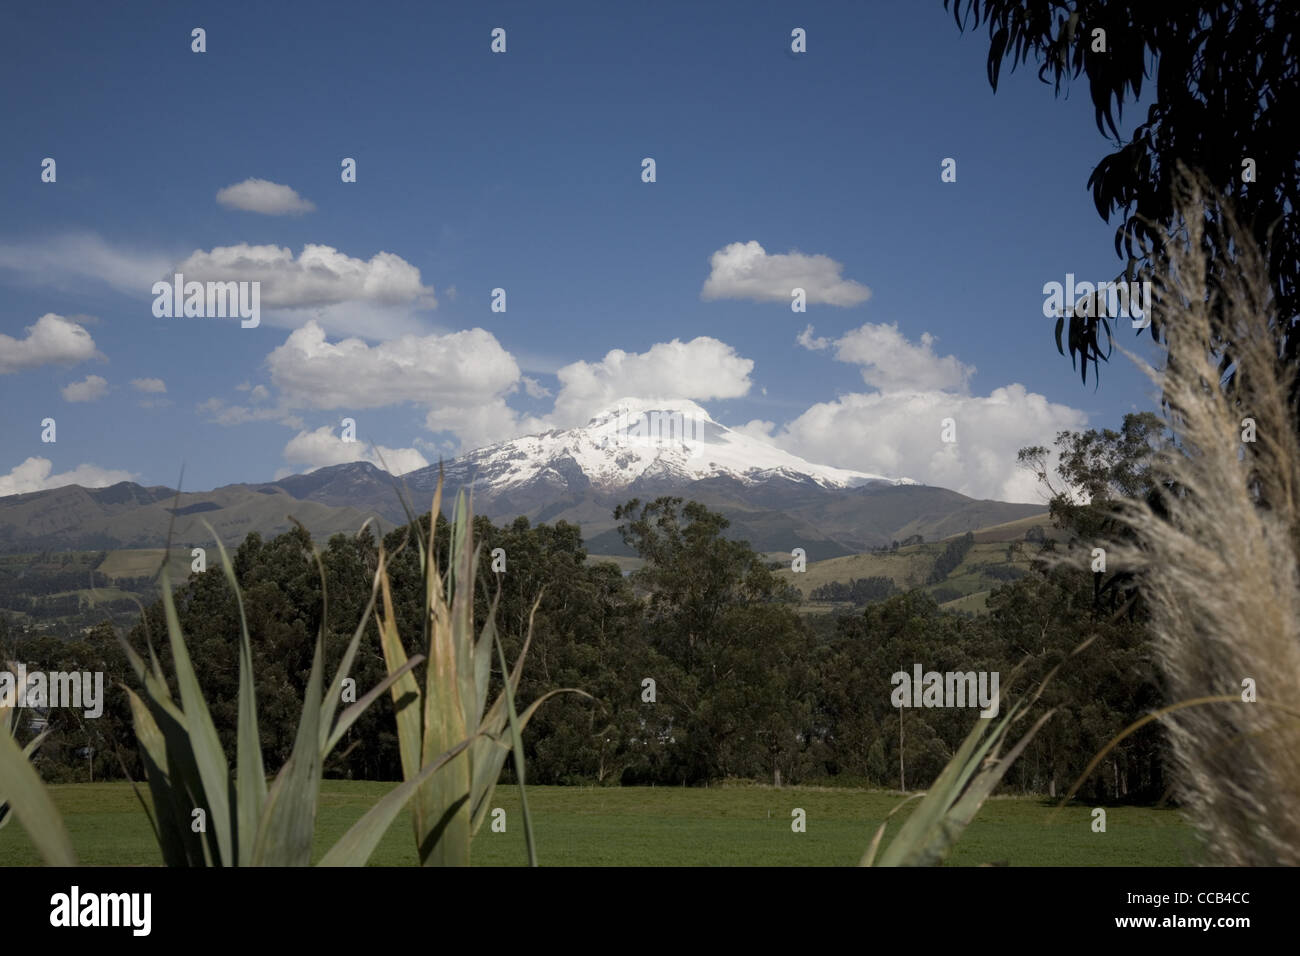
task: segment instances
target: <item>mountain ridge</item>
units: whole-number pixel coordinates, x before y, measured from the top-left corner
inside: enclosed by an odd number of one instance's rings
[[[617,532],[612,510],[629,500],[670,496],[699,501],[732,521],[726,536],[745,540],[762,552],[787,552],[801,546],[811,560],[856,553],[920,534],[928,541],[1042,513],[1045,506],[980,500],[914,481],[812,463],[714,421],[700,406],[690,401],[623,399],[591,418],[585,426],[544,432],[483,446],[453,460],[395,476],[363,460],[335,465],[270,481],[232,484],[199,493],[123,482],[95,490],[72,485],[0,498],[0,551],[158,547],[170,534],[175,545],[198,546],[212,543],[205,518],[227,544],[237,544],[252,530],[267,537],[292,528],[291,514],[321,540],[337,532],[354,533],[368,521],[381,533],[406,522],[403,496],[415,513],[426,512],[441,471],[447,508],[461,490],[472,493],[475,512],[500,523],[522,516],[534,523],[566,521],[580,525],[590,552],[629,554]]]

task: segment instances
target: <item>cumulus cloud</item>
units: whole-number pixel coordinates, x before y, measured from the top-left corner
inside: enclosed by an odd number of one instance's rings
[[[90,488],[104,487],[124,481],[131,481],[135,479],[134,473],[121,470],[104,469],[92,464],[82,464],[70,471],[52,474],[53,464],[48,458],[30,457],[16,466],[6,475],[0,475],[0,496],[27,493],[75,484]]]
[[[260,303],[263,308],[293,309],[334,306],[346,302],[361,302],[392,306],[401,304],[429,308],[436,307],[433,288],[422,285],[419,269],[392,253],[380,252],[366,260],[351,257],[330,246],[307,244],[296,259],[288,247],[243,244],[215,247],[209,251],[197,250],[173,268],[184,275],[187,281],[257,281],[261,283]]]
[[[922,334],[919,346],[909,342],[898,329],[898,324],[867,324],[846,334],[835,342],[837,360],[862,365],[862,377],[866,383],[883,391],[922,390],[932,389],[965,391],[976,368],[965,364],[952,355],[941,357],[932,350],[936,339],[928,332]]]
[[[103,378],[96,375],[90,375],[85,379],[79,382],[73,382],[61,389],[61,393],[65,401],[72,402],[91,402],[103,397],[108,391],[108,382]]]
[[[314,204],[303,198],[291,187],[258,178],[250,178],[222,189],[216,194],[217,201],[227,207],[269,215],[301,214],[315,210]]]
[[[755,362],[739,355],[733,347],[715,338],[700,336],[688,342],[675,339],[670,342],[655,344],[644,353],[630,353],[619,349],[611,350],[598,362],[577,361],[563,367],[556,373],[561,386],[553,416],[559,428],[585,424],[592,415],[623,397],[658,398],[681,398],[695,400],[735,398],[747,394],[752,384],[750,378]]]
[[[784,254],[768,254],[758,241],[732,243],[717,251],[711,256],[711,272],[700,293],[703,300],[731,299],[791,303],[792,289],[803,288],[808,304],[825,304],[846,307],[860,304],[870,298],[871,290],[863,284],[842,277],[843,265],[825,255],[807,255],[794,251]]]
[[[138,391],[150,393],[166,393],[166,387],[164,381],[158,378],[139,378],[131,380],[130,384]]]
[[[508,406],[502,397],[474,405],[438,405],[427,411],[425,423],[429,430],[436,433],[446,431],[456,435],[461,445],[451,452],[456,453],[526,434],[540,433],[554,427],[549,419],[521,414]]]
[[[74,234],[43,240],[0,241],[0,273],[12,272],[27,282],[82,292],[88,280],[105,283],[132,298],[153,301],[153,284],[183,272],[187,281],[261,281],[260,300],[263,324],[297,329],[308,315],[335,334],[364,335],[375,340],[428,332],[427,310],[438,307],[433,287],[422,282],[419,270],[396,254],[381,251],[368,260],[351,257],[329,246],[308,244],[297,258],[289,248],[245,244],[184,252],[143,251],[90,234]]]
[[[301,431],[286,444],[283,455],[284,459],[291,464],[300,466],[300,470],[312,471],[322,467],[365,460],[378,467],[385,468],[398,475],[424,467],[430,464],[419,451],[413,448],[391,448],[384,446],[373,446],[359,440],[346,442],[327,425],[312,431]]]
[[[551,427],[539,418],[521,415],[506,404],[506,397],[526,385],[514,357],[487,331],[477,328],[442,335],[406,336],[372,346],[355,337],[331,343],[318,323],[313,321],[295,331],[266,358],[272,381],[286,407],[353,410],[407,404],[427,408],[426,425],[432,432],[452,431],[467,448]]]
[[[53,313],[47,313],[39,318],[36,323],[26,328],[26,334],[21,340],[0,333],[0,374],[7,374],[48,364],[71,364],[102,356],[98,352],[92,336],[85,328],[69,319]]]
[[[476,328],[443,335],[407,336],[373,346],[355,337],[332,342],[318,323],[311,322],[294,332],[268,356],[266,363],[282,407],[356,410],[406,404],[425,408],[425,425],[431,432],[455,434],[462,450],[547,429],[583,424],[596,412],[625,396],[700,399],[737,397],[748,393],[753,363],[721,341],[707,337],[656,344],[642,354],[613,349],[597,362],[577,361],[558,369],[559,390],[552,413],[543,417],[523,414],[507,405],[507,399],[521,390],[533,398],[548,397],[551,391],[522,374],[513,356],[487,331]],[[213,398],[203,408],[225,422],[271,417],[269,412],[227,406]]]
[[[410,402],[436,407],[444,405],[471,406],[492,400],[514,388],[521,375],[517,363],[490,332],[476,328],[443,335],[409,336],[371,346],[356,337],[329,343],[324,330],[316,322],[307,322],[266,358],[272,380],[293,408],[373,408]]]
[[[980,396],[971,393],[970,382],[976,370],[953,355],[940,356],[935,350],[936,337],[924,332],[917,343],[907,340],[896,324],[866,324],[834,340],[814,338],[811,325],[799,338],[800,344],[812,350],[833,346],[835,360],[859,365],[864,382],[876,391],[842,395],[832,401],[817,403],[777,430],[762,422],[751,422],[743,429],[755,437],[768,437],[777,445],[810,460],[844,468],[913,479],[975,497],[1033,503],[1044,503],[1035,478],[1017,465],[1017,452],[1026,445],[1050,444],[1058,431],[1086,428],[1087,414],[1012,383]],[[956,442],[942,441],[944,419],[953,419]]]
[[[836,466],[895,476],[906,476],[975,497],[1021,502],[1044,503],[1035,478],[1015,463],[1020,447],[1048,442],[1059,431],[1086,428],[1087,416],[1081,411],[1051,401],[1017,383],[995,389],[987,396],[960,395],[941,391],[849,394],[811,407],[774,436],[782,447],[809,459]],[[944,418],[954,420],[956,442],[940,441]]]

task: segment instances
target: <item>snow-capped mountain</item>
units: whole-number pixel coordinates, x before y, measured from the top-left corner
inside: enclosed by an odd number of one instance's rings
[[[613,491],[644,483],[686,483],[715,478],[730,478],[749,486],[779,480],[814,484],[826,489],[847,489],[869,484],[912,485],[914,481],[815,464],[715,422],[701,406],[689,400],[651,400],[627,398],[619,401],[590,419],[584,426],[521,437],[478,449],[446,465],[447,478],[455,484],[472,482],[477,494],[498,495],[540,486],[574,490]],[[438,468],[433,466],[403,476],[409,487],[425,490],[436,484]]]
[[[635,498],[647,502],[663,496],[694,500],[723,515],[730,523],[727,534],[750,542],[757,551],[787,555],[802,547],[811,561],[848,554],[918,535],[929,541],[1041,513],[1042,506],[974,500],[955,492],[910,481],[812,463],[716,422],[695,402],[625,399],[592,418],[585,426],[523,437],[481,448],[446,463],[443,507],[448,510],[461,490],[471,493],[475,512],[501,524],[523,517],[534,523],[576,524],[592,554],[629,554],[613,517],[614,508]],[[290,514],[322,538],[339,531],[353,533],[370,519],[378,532],[386,531],[429,508],[440,470],[437,464],[397,478],[362,460],[262,483],[229,485],[209,492],[185,492],[122,483],[105,489],[62,488],[0,498],[0,552],[158,547],[165,543],[200,546],[210,540],[209,521],[226,542],[236,542],[252,530],[269,537],[291,528]]]

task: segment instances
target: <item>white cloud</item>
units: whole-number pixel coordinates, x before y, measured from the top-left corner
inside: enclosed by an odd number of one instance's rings
[[[854,306],[866,301],[872,292],[866,285],[841,277],[843,265],[824,255],[807,255],[797,252],[769,255],[759,243],[752,241],[732,243],[717,251],[711,256],[711,272],[701,291],[703,300],[730,299],[791,303],[792,289],[803,288],[808,304],[826,304],[838,306]]]
[[[796,342],[804,348],[813,351],[827,349],[831,343],[831,340],[825,337],[817,337],[813,336],[814,328],[812,324],[808,324],[804,330],[796,338]]]
[[[72,234],[39,241],[24,240],[12,243],[0,243],[0,268],[21,273],[30,281],[45,284],[79,286],[83,280],[90,279],[105,283],[118,291],[146,299],[154,282],[167,273],[172,259],[164,254],[134,250],[118,242],[109,243],[95,234]]]
[[[426,426],[434,432],[451,431],[467,449],[550,427],[544,420],[520,414],[507,406],[504,398],[518,390],[523,380],[517,363],[490,332],[477,328],[442,335],[406,336],[372,346],[355,337],[330,343],[323,329],[314,321],[295,331],[266,358],[272,380],[285,407],[356,410],[410,404],[427,409]]]
[[[26,493],[76,484],[90,488],[104,487],[124,481],[131,481],[136,478],[133,473],[120,470],[105,469],[89,464],[82,464],[70,471],[52,475],[52,462],[46,458],[31,457],[15,467],[6,475],[0,475],[0,496]]]
[[[455,434],[462,450],[543,430],[586,423],[592,414],[624,396],[704,399],[737,397],[748,393],[753,363],[722,342],[707,337],[656,344],[642,354],[613,350],[598,362],[577,361],[558,369],[559,391],[552,414],[542,417],[523,414],[507,405],[507,398],[521,389],[536,399],[551,393],[521,373],[514,358],[490,333],[478,328],[442,335],[407,336],[372,346],[354,337],[331,343],[318,323],[308,322],[269,355],[266,362],[284,408],[359,410],[405,404],[425,408],[425,425],[431,432]],[[203,407],[224,423],[270,417],[249,409],[227,407],[214,398]]]
[[[963,364],[953,354],[940,358],[933,350],[934,337],[927,332],[922,334],[920,346],[913,345],[900,333],[897,323],[890,325],[868,323],[846,334],[835,342],[837,360],[862,365],[862,377],[866,383],[885,392],[905,390],[928,390],[932,389],[966,391],[970,379],[976,370],[974,366]]]
[[[747,394],[752,384],[749,377],[755,363],[737,354],[733,347],[715,338],[702,336],[685,343],[678,339],[654,345],[644,353],[630,353],[617,349],[609,351],[600,362],[578,361],[560,368],[556,374],[562,386],[556,400],[554,415],[558,427],[569,427],[586,423],[592,415],[623,397],[656,398],[680,398],[696,400],[735,398]]]
[[[270,215],[301,214],[315,210],[314,204],[303,198],[291,187],[257,178],[251,178],[218,191],[216,198],[219,203],[228,207]]]
[[[108,391],[108,382],[103,378],[96,375],[90,375],[85,379],[79,382],[73,382],[61,389],[61,394],[65,401],[72,402],[91,402],[103,397]]]
[[[508,406],[502,397],[479,404],[469,405],[437,405],[428,411],[425,422],[427,428],[434,432],[448,431],[456,435],[461,443],[456,453],[522,435],[543,432],[553,427],[548,419],[521,414]]]
[[[436,308],[433,288],[422,285],[419,269],[394,254],[381,251],[367,260],[351,257],[330,246],[307,243],[297,259],[288,247],[242,244],[215,248],[209,251],[197,250],[174,267],[174,271],[184,274],[186,281],[260,281],[261,307],[294,309],[331,306],[347,302],[361,302],[392,306],[411,305],[422,308]]]
[[[131,380],[131,385],[136,389],[143,392],[154,393],[166,393],[166,387],[164,381],[158,378],[139,378]]]
[[[1044,503],[1036,479],[1017,465],[1017,452],[1026,445],[1050,445],[1058,431],[1086,428],[1087,416],[1081,411],[1053,402],[1015,382],[981,396],[971,394],[970,381],[976,370],[953,355],[941,356],[934,351],[935,337],[923,332],[919,345],[908,341],[896,324],[867,324],[835,340],[813,339],[810,325],[799,339],[806,349],[834,345],[836,360],[860,365],[864,381],[876,391],[842,395],[832,401],[817,403],[778,430],[767,429],[774,444],[818,463],[897,477],[908,477],[978,498]],[[943,442],[943,420],[952,418],[957,442]],[[759,438],[767,423],[751,422],[744,430]]]
[[[1028,392],[1021,384],[1013,384],[995,389],[986,397],[939,391],[855,393],[812,406],[773,437],[780,446],[816,462],[894,476],[905,476],[978,498],[1037,503],[1044,502],[1035,479],[1016,464],[1017,450],[1027,445],[1049,443],[1058,431],[1085,428],[1088,417],[1081,411],[1048,401],[1043,395]],[[956,430],[956,443],[941,441],[942,421],[952,417]]]
[[[488,402],[514,389],[521,373],[513,358],[488,331],[476,328],[444,335],[408,336],[371,346],[356,337],[328,343],[324,330],[313,321],[295,331],[266,358],[272,380],[291,407],[330,409],[337,408],[365,409],[410,402],[435,407],[449,406],[470,407]]]
[[[0,374],[7,374],[48,364],[76,363],[97,357],[102,358],[89,332],[76,322],[53,313],[47,313],[39,318],[36,323],[26,328],[26,336],[20,340],[0,333]]]
[[[270,391],[263,385],[254,385],[247,381],[235,386],[236,390],[249,393],[250,400],[255,403],[262,403],[268,401],[271,395]]]
[[[398,475],[427,466],[429,463],[419,451],[413,448],[396,449],[383,446],[372,446],[359,440],[345,443],[329,426],[323,426],[313,431],[301,431],[286,444],[283,455],[284,459],[291,464],[305,467],[306,472],[323,467],[359,461],[367,461],[381,468],[386,467],[394,474]]]
[[[307,245],[296,259],[289,248],[243,244],[184,253],[138,251],[89,233],[35,241],[0,242],[0,272],[10,270],[29,282],[82,292],[89,278],[143,302],[146,316],[154,284],[182,272],[187,281],[261,281],[259,304],[264,324],[297,329],[310,316],[332,333],[361,335],[378,340],[429,332],[427,311],[438,307],[433,287],[422,284],[419,269],[393,253],[381,252],[367,260],[354,258],[326,245]]]
[[[755,419],[740,426],[731,427],[731,431],[771,444],[773,440],[772,436],[776,428],[775,422],[766,420]]]
[[[299,429],[304,427],[303,419],[282,407],[253,408],[237,405],[230,405],[218,397],[213,397],[197,405],[197,411],[209,416],[208,421],[225,426],[233,426],[252,422],[273,421],[288,427]]]
[[[528,396],[537,399],[548,397],[552,395],[551,391],[543,386],[536,380],[527,376],[522,376],[522,382],[525,390]]]

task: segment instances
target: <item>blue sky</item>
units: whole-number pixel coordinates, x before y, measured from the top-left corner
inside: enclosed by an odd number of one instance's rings
[[[0,158],[0,386],[4,391],[0,493],[123,479],[173,486],[183,463],[187,490],[265,479],[367,454],[371,442],[404,467],[542,428],[573,426],[623,394],[694,399],[719,421],[823,464],[909,477],[984,497],[1035,500],[1013,460],[1018,446],[1050,442],[1058,428],[1116,427],[1126,411],[1151,407],[1151,385],[1121,355],[1085,386],[1055,350],[1041,290],[1047,281],[1111,279],[1121,267],[1084,183],[1106,151],[1082,83],[1058,100],[1029,67],[1007,74],[996,96],[985,79],[986,32],[960,34],[940,2],[898,2],[286,4],[41,4],[0,14],[4,144]],[[262,281],[262,321],[154,316],[151,285],[189,264],[188,278]],[[792,313],[787,286],[807,286],[807,313]],[[1124,327],[1119,343],[1148,355],[1147,340]],[[358,445],[338,437],[342,418],[355,419]],[[941,160],[957,160],[957,182],[940,182]],[[955,419],[957,443],[939,441],[943,417]],[[807,53],[790,51],[793,28],[806,30]],[[493,28],[506,29],[506,53],[490,51]],[[193,27],[206,30],[206,53],[191,52]],[[356,183],[340,180],[343,158],[356,159]],[[490,310],[492,289],[506,289],[506,312]],[[56,182],[41,182],[43,158],[56,160]],[[41,442],[44,418],[57,421],[56,442]],[[656,182],[642,182],[642,158],[655,159]]]

